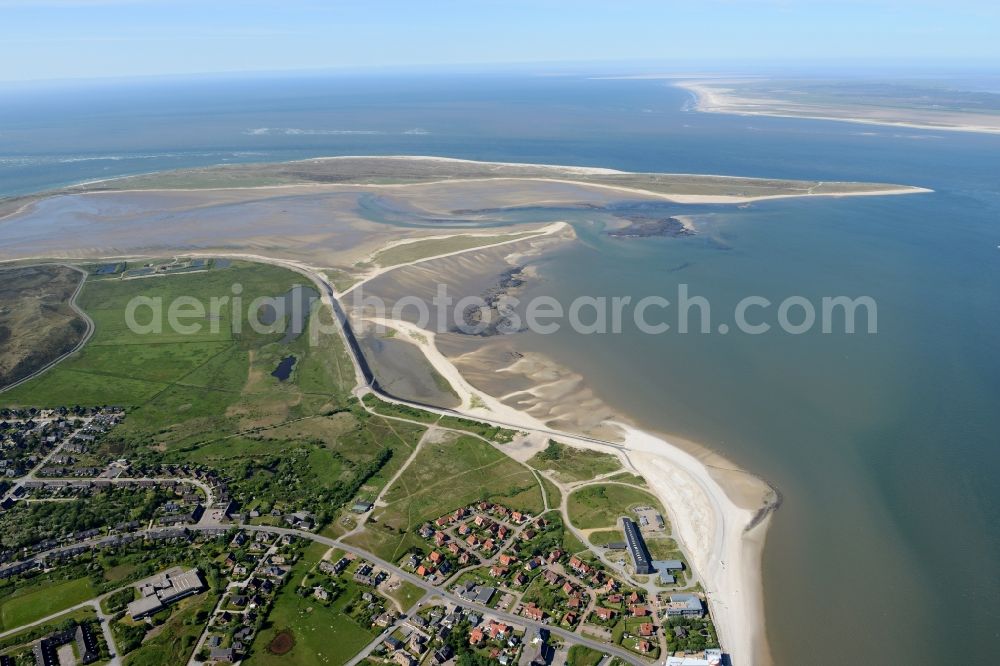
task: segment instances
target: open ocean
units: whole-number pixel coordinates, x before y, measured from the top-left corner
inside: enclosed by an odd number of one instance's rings
[[[304,77],[91,84],[60,91],[22,86],[0,91],[0,195],[27,193],[80,181],[191,166],[356,154],[423,154],[487,160],[597,166],[631,170],[899,183],[933,188],[934,194],[888,197],[770,201],[744,208],[714,208],[697,237],[613,241],[575,216],[583,240],[545,260],[531,292],[560,296],[674,294],[680,282],[709,299],[722,321],[743,296],[872,296],[878,303],[878,335],[779,334],[593,335],[525,336],[524,343],[583,373],[600,397],[641,424],[707,444],[778,487],[786,500],[772,522],[763,559],[768,634],[777,664],[993,664],[1000,637],[1000,222],[1000,136],[819,121],[718,115],[685,111],[691,96],[658,81],[597,80],[568,76],[440,76],[419,77]]]

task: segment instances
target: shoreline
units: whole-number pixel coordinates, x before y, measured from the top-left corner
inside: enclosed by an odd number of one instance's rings
[[[50,190],[0,197],[0,205],[6,200],[26,199],[16,209],[0,215],[0,223],[21,215],[42,201],[53,197],[104,194],[234,191],[250,191],[271,189],[310,188],[322,191],[352,189],[402,189],[445,184],[488,182],[501,180],[547,182],[639,195],[675,203],[716,204],[737,204],[763,200],[815,196],[833,197],[894,195],[933,192],[926,188],[911,186],[890,187],[878,190],[814,193],[808,190],[792,193],[750,196],[707,194],[662,193],[647,189],[558,177],[571,174],[600,176],[647,175],[642,172],[630,172],[604,168],[545,164],[481,161],[435,156],[411,155],[370,156],[330,156],[299,160],[185,168],[169,171],[156,171],[88,180]],[[328,183],[314,182],[278,183],[262,185],[224,185],[205,187],[147,187],[87,190],[89,186],[184,171],[203,171],[230,166],[270,166],[327,162],[338,160],[396,160],[416,162],[424,161],[451,164],[470,164],[494,167],[521,167],[553,172],[551,176],[527,176],[505,175],[449,178],[403,183]],[[656,172],[656,176],[683,178],[697,177],[737,181],[768,181],[767,177],[751,177],[716,174]],[[694,92],[700,100],[699,94],[685,84],[674,84]]]
[[[937,131],[962,132],[986,134],[1000,134],[1000,127],[976,125],[941,125],[900,120],[896,121],[849,116],[824,115],[820,112],[812,113],[805,111],[800,114],[789,113],[776,110],[750,110],[739,108],[736,104],[740,98],[734,98],[735,102],[727,102],[724,93],[712,89],[698,82],[674,81],[673,86],[688,91],[696,97],[694,110],[704,113],[713,113],[746,116],[754,116],[811,120],[820,120],[889,127]]]
[[[383,318],[364,318],[364,321],[395,330],[418,348],[434,369],[449,382],[461,400],[461,405],[454,410],[470,417],[542,434],[572,446],[603,450],[611,449],[627,467],[644,477],[666,509],[675,528],[675,537],[687,553],[704,584],[706,596],[723,648],[737,665],[771,663],[765,630],[761,560],[766,533],[772,511],[767,504],[753,508],[740,506],[702,458],[714,455],[706,450],[699,455],[661,435],[618,421],[612,423],[621,433],[621,442],[613,442],[553,429],[535,417],[502,403],[499,399],[472,386],[435,344],[435,334],[406,321]],[[704,448],[688,442],[689,447]]]

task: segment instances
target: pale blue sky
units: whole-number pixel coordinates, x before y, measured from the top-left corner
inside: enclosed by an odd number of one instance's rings
[[[358,2],[307,0],[0,0],[0,80],[15,80],[326,68],[387,67],[430,64],[475,65],[490,63],[643,60],[680,68],[765,61],[795,64],[813,61],[845,62],[853,66],[902,61],[994,65],[1000,62],[1000,3],[968,0],[687,0],[683,2],[634,0],[423,0]]]

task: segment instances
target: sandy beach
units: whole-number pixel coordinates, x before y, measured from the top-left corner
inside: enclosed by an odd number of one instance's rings
[[[893,118],[894,110],[888,109],[872,111],[872,116],[861,116],[849,111],[837,112],[833,109],[824,109],[807,106],[792,106],[782,100],[740,97],[733,89],[723,87],[726,82],[690,81],[677,81],[672,85],[692,92],[696,97],[695,109],[702,112],[731,114],[749,116],[761,116],[823,120],[902,128],[996,134],[1000,133],[1000,120],[995,124],[984,124],[968,121],[968,114],[942,112],[933,122]]]

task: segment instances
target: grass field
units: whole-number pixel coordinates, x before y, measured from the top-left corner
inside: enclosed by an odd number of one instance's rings
[[[563,548],[567,553],[578,554],[584,552],[590,552],[587,546],[582,542],[568,529],[565,529],[563,535]]]
[[[572,482],[588,480],[604,474],[609,474],[622,470],[621,465],[616,456],[587,449],[581,449],[572,447],[550,440],[546,449],[538,453],[529,460],[528,464],[539,470],[552,470],[559,482]]]
[[[542,475],[538,474],[539,477],[545,490],[549,508],[557,510],[561,505],[562,494],[558,487],[553,482]]]
[[[602,546],[611,542],[624,542],[624,532],[620,529],[610,529],[608,530],[600,530],[589,533],[588,538],[593,545]]]
[[[9,596],[0,599],[0,630],[9,630],[53,614],[95,597],[99,594],[89,576],[67,581],[45,581],[41,583],[22,587]]]
[[[243,662],[249,666],[314,666],[346,663],[376,636],[369,628],[361,626],[345,613],[345,608],[359,599],[362,590],[352,587],[340,594],[328,608],[311,598],[303,598],[295,592],[303,577],[322,557],[327,548],[319,544],[311,544],[290,573],[288,581],[279,592],[264,627],[255,639],[249,658]],[[278,655],[269,651],[268,647],[277,635],[289,631],[295,642],[288,651]]]
[[[404,612],[412,606],[425,594],[423,589],[406,581],[401,581],[401,586],[386,594],[398,603],[400,608]]]
[[[139,296],[163,307],[135,307],[133,320],[141,325],[153,322],[155,308],[165,313],[178,297],[194,298],[211,312],[211,299],[233,298],[233,284],[241,284],[243,304],[261,296],[279,296],[304,279],[299,275],[277,267],[236,262],[229,269],[146,280],[104,280],[88,282],[80,295],[79,304],[95,322],[95,335],[82,352],[36,379],[0,397],[4,404],[47,406],[67,404],[117,404],[141,408],[172,387],[184,387],[192,406],[209,391],[222,393],[210,402],[231,402],[247,381],[247,354],[252,351],[266,354],[269,345],[282,337],[279,333],[255,333],[246,321],[247,307],[235,308],[231,301],[216,307],[218,317],[185,318],[182,322],[200,328],[189,333],[168,325],[168,317],[164,314],[160,331],[131,330],[125,317],[129,302]],[[280,388],[276,382],[255,387],[270,392]]]
[[[658,560],[675,559],[686,560],[675,540],[669,537],[648,537],[645,539],[648,548],[653,558]]]
[[[116,565],[105,571],[104,576],[105,580],[109,582],[116,582],[124,579],[132,574],[136,570],[137,566],[136,564],[130,562],[127,563]]]
[[[572,493],[568,499],[567,508],[571,522],[577,529],[614,528],[618,523],[620,518],[629,514],[630,509],[637,506],[653,506],[663,515],[663,510],[657,499],[649,493],[637,488],[612,484],[597,484],[579,489]]]
[[[597,651],[581,645],[575,645],[569,649],[566,664],[568,666],[596,666],[603,658],[603,653]]]
[[[453,436],[439,443],[427,444],[383,497],[388,505],[374,512],[374,523],[351,540],[392,561],[417,542],[414,528],[447,512],[480,499],[487,499],[536,514],[543,509],[540,486],[530,470],[481,441],[471,436]]]
[[[235,262],[227,269],[144,280],[102,280],[87,284],[79,303],[95,321],[96,333],[84,350],[37,379],[0,396],[0,405],[120,404],[129,407],[128,419],[103,444],[99,453],[108,457],[126,456],[138,462],[202,463],[233,474],[238,481],[235,490],[270,503],[285,497],[287,508],[317,511],[319,507],[300,504],[308,498],[332,511],[355,491],[376,492],[409,454],[423,428],[368,415],[350,394],[356,376],[339,334],[327,333],[312,341],[307,332],[288,342],[280,331],[256,331],[247,323],[250,302],[261,296],[282,296],[304,279],[299,274],[269,265]],[[161,300],[166,312],[176,297],[192,297],[212,311],[212,298],[232,297],[235,283],[241,285],[241,307],[231,301],[216,308],[219,317],[196,320],[202,329],[184,335],[168,326],[161,332],[144,333],[125,326],[128,304],[136,297]],[[290,377],[282,382],[271,375],[279,360],[291,354],[297,359]],[[311,317],[329,320],[329,312],[315,304]],[[143,323],[153,316],[145,307],[134,318]]]

